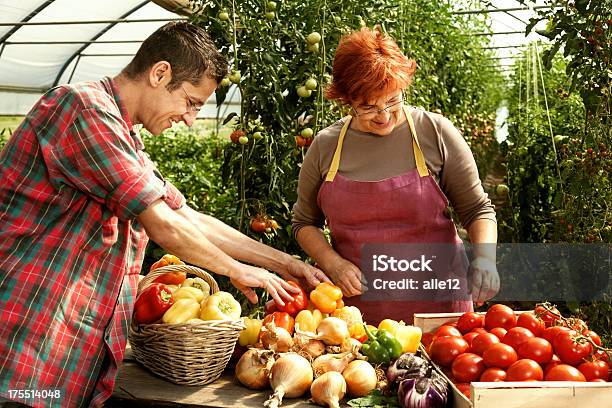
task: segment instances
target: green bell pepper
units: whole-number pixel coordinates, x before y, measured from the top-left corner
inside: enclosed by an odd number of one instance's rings
[[[402,344],[387,331],[383,329],[379,330],[371,331],[364,325],[369,340],[364,343],[361,350],[362,354],[368,357],[368,361],[373,364],[389,365],[390,361],[398,358],[402,353]]]

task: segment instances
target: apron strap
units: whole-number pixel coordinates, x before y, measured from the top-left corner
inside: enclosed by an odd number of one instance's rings
[[[429,171],[426,165],[423,153],[422,153],[415,128],[414,122],[407,106],[403,105],[403,110],[406,116],[412,136],[412,141],[415,161],[418,172],[421,177],[429,176]],[[336,176],[339,166],[341,155],[344,138],[353,116],[348,115],[346,121],[341,130],[334,155],[329,169],[325,179],[326,182],[332,182]]]
[[[403,109],[407,119],[411,133],[413,137],[412,140],[414,155],[416,166],[420,176],[424,177],[429,175],[429,171],[426,165],[425,161],[424,156],[420,147],[413,119],[406,105],[404,105]]]
[[[353,116],[348,115],[346,121],[346,122],[343,126],[340,133],[336,149],[329,169],[325,181],[327,182],[331,182],[333,181],[338,170],[340,161],[343,143],[344,138]]]

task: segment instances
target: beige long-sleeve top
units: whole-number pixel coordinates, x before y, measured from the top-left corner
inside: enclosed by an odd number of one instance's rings
[[[482,187],[476,164],[470,149],[463,137],[450,121],[441,115],[418,109],[410,109],[419,141],[427,166],[444,193],[448,198],[462,225],[467,229],[476,219],[488,219],[496,222],[494,207]],[[361,181],[378,181],[401,174],[416,168],[411,138],[408,124],[406,120],[388,135],[383,137],[349,128],[346,133],[338,172],[349,179]],[[293,208],[292,226],[295,237],[302,227],[310,225],[320,227],[324,226],[325,216],[317,204],[317,195],[329,169],[342,127],[346,119],[344,118],[319,132],[306,154],[299,174],[298,199]]]

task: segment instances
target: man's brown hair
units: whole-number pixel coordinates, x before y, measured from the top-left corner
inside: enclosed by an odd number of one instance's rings
[[[205,74],[218,83],[226,76],[228,71],[226,58],[222,56],[206,32],[201,28],[185,21],[167,23],[158,29],[145,40],[130,63],[121,71],[133,80],[146,72],[151,66],[160,61],[168,61],[172,68],[172,78],[167,88],[170,92],[176,89],[185,81],[197,86]]]

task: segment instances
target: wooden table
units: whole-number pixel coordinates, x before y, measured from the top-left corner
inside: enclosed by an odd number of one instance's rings
[[[256,391],[250,390],[240,385],[234,377],[233,370],[226,370],[221,377],[212,383],[204,386],[181,386],[167,381],[152,373],[135,361],[128,345],[123,363],[118,374],[113,395],[105,404],[106,408],[178,407],[262,407],[272,390]],[[291,407],[296,408],[317,407],[303,398],[301,399],[289,399],[283,400],[282,407]]]

